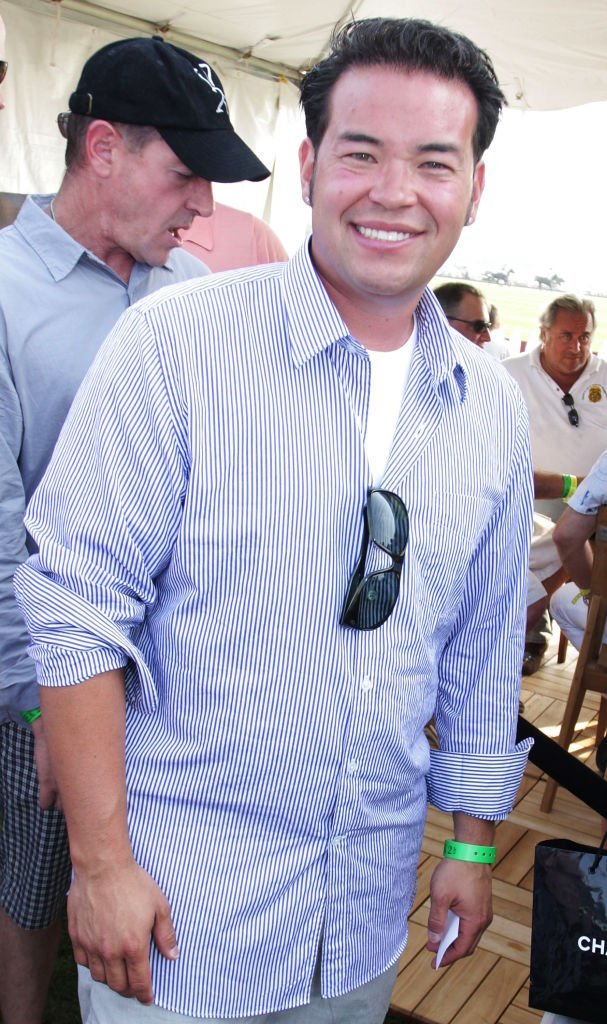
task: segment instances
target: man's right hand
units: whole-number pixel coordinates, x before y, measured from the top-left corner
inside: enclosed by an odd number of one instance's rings
[[[134,997],[144,1004],[152,1004],[153,998],[149,953],[151,937],[162,956],[174,961],[179,955],[168,902],[157,883],[133,860],[125,864],[114,866],[94,874],[86,874],[76,870],[68,898],[68,924],[76,962],[88,967],[94,980],[105,983],[122,996]]]

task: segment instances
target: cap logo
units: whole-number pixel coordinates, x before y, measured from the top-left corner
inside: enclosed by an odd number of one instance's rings
[[[198,66],[193,68],[194,72],[219,98],[215,113],[219,114],[224,112],[228,113],[227,101],[224,93],[220,87],[213,80],[211,69],[207,63],[203,62],[199,62]]]

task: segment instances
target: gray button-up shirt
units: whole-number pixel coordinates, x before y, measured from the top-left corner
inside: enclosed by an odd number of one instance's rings
[[[173,251],[162,268],[135,263],[127,285],[104,263],[80,245],[44,212],[52,196],[28,197],[14,223],[0,232],[0,721],[21,720],[18,712],[38,705],[34,666],[27,655],[27,632],[13,594],[12,579],[16,567],[28,556],[28,541],[23,524],[24,507],[44,472],[72,400],[104,337],[128,306],[164,285],[208,274],[208,268],[185,251]]]

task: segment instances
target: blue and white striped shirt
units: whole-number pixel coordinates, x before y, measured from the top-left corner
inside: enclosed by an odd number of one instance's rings
[[[127,664],[127,763],[130,831],[136,858],[158,882],[171,903],[180,950],[177,963],[151,953],[155,998],[160,1005],[186,1014],[227,1017],[273,1011],[307,1002],[321,933],[323,994],[332,997],[365,983],[396,960],[404,946],[428,795],[438,807],[499,820],[510,810],[526,760],[526,746],[515,746],[532,490],[525,406],[516,386],[500,366],[450,331],[430,292],[417,307],[418,337],[382,486],[399,493],[409,510],[410,534],[397,606],[383,627],[366,633],[339,626],[340,609],[361,542],[366,494],[371,481],[364,443],[370,373],[368,354],[351,336],[317,277],[305,245],[291,262],[209,278],[163,290],[128,310],[106,342],[73,407],[45,480],[31,503],[27,524],[41,550],[18,572],[18,591],[27,616],[42,685],[73,684],[111,668]],[[435,712],[442,750],[431,754],[422,727]],[[368,571],[387,562],[376,548],[369,552]]]

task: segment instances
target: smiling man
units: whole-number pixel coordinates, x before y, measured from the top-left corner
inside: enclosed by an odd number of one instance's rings
[[[55,795],[44,755],[44,740],[34,668],[26,653],[26,631],[12,592],[12,574],[35,546],[23,528],[23,509],[42,475],[72,400],[105,335],[128,305],[162,286],[208,273],[203,264],[180,249],[179,233],[196,217],[212,211],[212,182],[264,178],[268,172],[232,129],[220,81],[205,61],[156,39],[130,39],[105,46],[88,60],[70,100],[70,113],[59,118],[67,140],[65,177],[57,196],[29,196],[13,225],[0,232],[0,480],[0,771],[3,829],[0,841],[0,1008],[5,1024],[37,1024],[41,1016],[60,931],[60,916],[69,880],[69,859],[63,817],[54,807]],[[36,737],[39,779],[34,768],[32,725]]]
[[[483,185],[482,155],[494,135],[502,99],[490,62],[469,40],[423,21],[374,19],[352,23],[336,36],[329,56],[305,76],[301,90],[308,135],[301,148],[301,192],[312,208],[313,234],[289,263],[244,270],[162,291],[124,314],[82,390],[26,521],[41,550],[18,573],[18,590],[31,630],[51,751],[70,833],[74,875],[69,899],[71,935],[80,969],[83,1021],[214,1021],[380,1024],[386,1013],[415,886],[427,797],[454,817],[454,836],[433,876],[428,946],[435,953],[451,908],[459,918],[459,933],[443,963],[471,954],[490,918],[494,823],[508,815],[524,768],[527,749],[515,740],[531,505],[531,473],[524,402],[512,380],[449,326],[427,284],[476,212]],[[441,749],[430,752],[423,727],[434,714]]]

